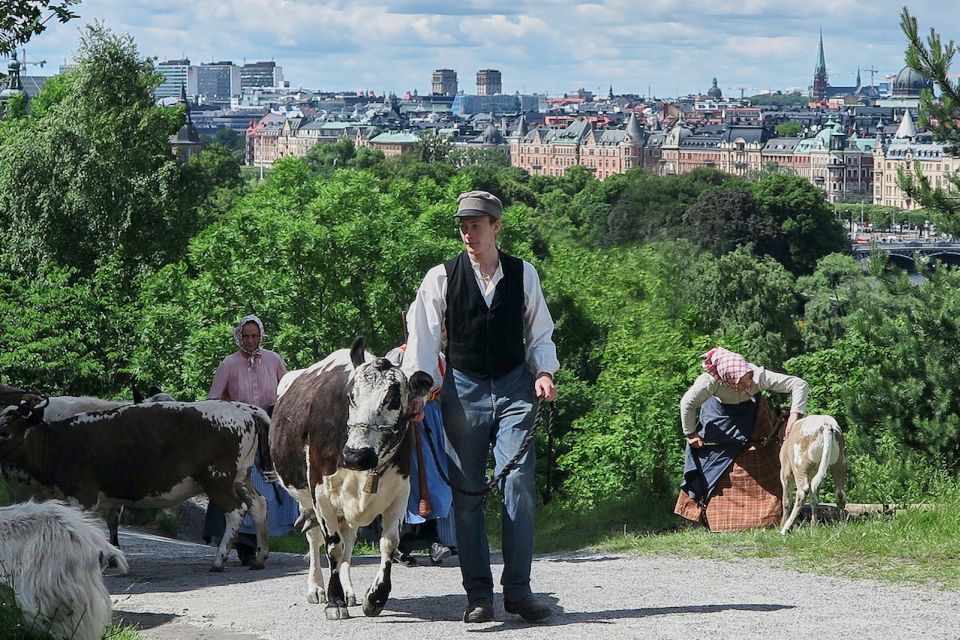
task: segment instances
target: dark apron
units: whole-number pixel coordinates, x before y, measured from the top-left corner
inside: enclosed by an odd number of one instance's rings
[[[683,480],[681,487],[692,498],[696,500],[704,507],[716,488],[718,482],[731,467],[735,459],[752,436],[757,407],[755,399],[736,404],[724,404],[715,397],[711,397],[701,406],[697,432],[703,439],[705,446],[696,449],[686,446]]]

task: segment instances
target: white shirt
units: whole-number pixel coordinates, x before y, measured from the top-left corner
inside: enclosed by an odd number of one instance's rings
[[[437,358],[441,345],[441,330],[446,310],[446,299],[448,279],[444,265],[440,264],[428,271],[418,290],[417,295],[408,312],[408,340],[402,368],[409,376],[416,371],[424,371],[432,376],[435,388],[441,384]],[[556,348],[552,340],[554,324],[545,301],[536,269],[528,261],[523,261],[524,321],[526,363],[532,374],[547,373],[553,375],[559,367]],[[477,284],[488,308],[492,303],[497,284],[503,277],[502,261],[488,283],[484,284],[479,265],[471,260]]]
[[[697,412],[710,396],[716,396],[720,402],[727,404],[737,404],[748,400],[758,392],[768,390],[780,393],[792,393],[791,412],[805,414],[808,397],[808,383],[801,378],[771,371],[751,363],[750,366],[753,371],[753,386],[743,393],[724,384],[707,372],[700,374],[693,384],[684,395],[680,403],[680,415],[684,436],[696,433],[698,418]]]

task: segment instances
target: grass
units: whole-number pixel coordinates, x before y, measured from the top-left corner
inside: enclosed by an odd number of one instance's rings
[[[270,551],[300,554],[306,554],[308,551],[308,544],[304,534],[296,532],[291,532],[282,536],[272,536],[270,539]],[[353,555],[374,555],[379,554],[379,549],[378,545],[361,540],[358,540],[354,547]]]
[[[767,559],[790,569],[857,578],[867,578],[960,590],[960,498],[950,498],[927,509],[905,509],[892,514],[867,516],[845,522],[826,523],[812,529],[808,522],[797,525],[785,537],[775,529],[759,529],[736,533],[713,533],[672,514],[675,497],[610,501],[593,509],[577,511],[555,502],[538,510],[534,549],[539,553],[576,549],[607,553],[700,557],[734,561],[749,557]],[[498,500],[490,499],[487,508],[488,531],[492,547],[500,547],[500,509]],[[954,496],[960,492],[949,492],[943,495]]]
[[[749,557],[771,559],[789,568],[859,578],[868,578],[960,589],[960,500],[954,500],[923,510],[915,509],[903,510],[891,515],[875,515],[848,522],[823,524],[814,529],[805,522],[783,537],[775,528],[734,533],[711,533],[698,526],[683,524],[679,530],[667,532],[614,534],[595,541],[591,546],[595,551],[658,555],[678,555],[733,560]]]

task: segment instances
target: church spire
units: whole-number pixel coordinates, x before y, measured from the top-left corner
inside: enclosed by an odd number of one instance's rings
[[[192,127],[192,121],[190,113],[190,105],[188,100],[184,83],[181,83],[180,102],[184,105],[185,113],[185,122]]]
[[[815,69],[815,75],[826,74],[826,68],[823,44],[822,27],[820,31],[818,53],[818,60],[817,65]]]
[[[822,29],[821,27],[820,32],[818,52],[818,60],[811,88],[811,96],[815,101],[823,102],[827,97],[829,84],[823,47],[823,42]]]
[[[858,69],[856,79],[856,87],[857,89],[861,88],[861,74],[859,66]]]

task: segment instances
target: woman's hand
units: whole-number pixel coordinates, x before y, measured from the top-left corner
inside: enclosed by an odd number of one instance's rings
[[[784,434],[783,438],[786,439],[789,435],[794,425],[801,416],[795,412],[791,412],[784,428]]]

